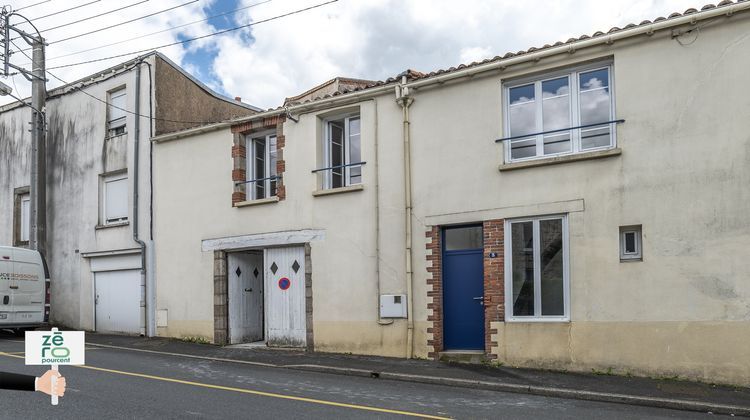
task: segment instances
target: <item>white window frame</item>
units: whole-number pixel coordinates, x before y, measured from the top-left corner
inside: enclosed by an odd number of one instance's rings
[[[612,61],[604,61],[575,67],[571,67],[537,76],[514,79],[502,85],[503,121],[503,137],[511,137],[510,130],[510,89],[533,83],[535,91],[537,133],[542,125],[543,114],[542,112],[543,102],[541,85],[543,82],[567,76],[570,89],[569,93],[570,97],[569,118],[571,127],[576,127],[580,125],[580,105],[579,100],[580,88],[579,74],[604,69],[608,70],[610,101],[610,122],[616,118],[614,68]],[[616,130],[616,123],[609,123],[611,144],[595,148],[581,149],[581,129],[570,130],[571,147],[569,151],[545,155],[543,151],[544,143],[544,135],[540,134],[535,136],[531,135],[523,139],[528,140],[532,137],[536,137],[536,156],[521,158],[511,158],[511,144],[513,140],[503,141],[505,162],[517,162],[552,158],[558,156],[595,152],[596,151],[612,149],[617,147]],[[520,137],[517,141],[523,140]],[[560,134],[565,132],[560,130]]]
[[[642,261],[642,227],[639,225],[620,227],[620,258],[621,262],[634,261]],[[625,236],[630,233],[634,234],[635,248],[635,252],[626,252],[626,241]]]
[[[116,219],[108,220],[107,215],[107,184],[111,182],[119,181],[128,179],[127,171],[119,173],[103,175],[101,177],[102,186],[101,191],[101,225],[107,226],[110,225],[117,225],[127,223],[129,220],[129,211],[126,211],[126,216]],[[126,201],[129,202],[128,195],[126,191]],[[126,209],[129,207],[126,203]]]
[[[505,322],[570,322],[570,316],[569,235],[567,214],[534,217],[506,219],[504,228],[505,254],[504,270],[505,302]],[[539,223],[543,220],[562,220],[563,244],[563,294],[564,316],[541,316],[541,277],[540,254],[540,238]],[[533,222],[534,292],[534,304],[535,316],[513,316],[513,309],[512,249],[512,223]]]
[[[360,140],[360,154],[362,154],[362,120],[359,112],[328,118],[323,121],[324,125],[324,167],[328,168],[332,166],[332,158],[331,154],[332,148],[331,143],[332,141],[331,136],[330,123],[336,121],[344,120],[344,166],[352,163],[350,157],[351,144],[350,140],[350,121],[357,118],[360,122],[360,131],[359,136]],[[360,173],[361,182],[355,183],[351,183],[351,165],[344,168],[343,179],[343,184],[340,188],[362,184],[363,174],[363,169]],[[324,189],[333,189],[332,185],[333,173],[331,169],[324,171]],[[358,167],[363,168],[364,164]],[[362,161],[362,155],[359,160]]]
[[[28,243],[30,240],[30,220],[31,216],[30,209],[30,193],[19,194],[19,213],[20,224],[18,234],[19,232],[19,241],[21,242]],[[27,211],[24,213],[24,203],[28,203]]]
[[[126,134],[127,132],[127,113],[122,117],[113,120],[111,116],[111,110],[113,99],[124,95],[127,102],[127,91],[125,86],[122,86],[107,93],[107,136],[110,137]],[[113,134],[113,131],[124,126],[124,133]]]
[[[245,136],[246,142],[246,182],[255,179],[255,175],[256,153],[254,145],[254,141],[258,139],[263,139],[265,143],[263,160],[264,162],[264,174],[263,179],[271,176],[272,169],[270,163],[271,152],[270,141],[271,138],[276,138],[277,152],[277,162],[278,160],[278,139],[275,131],[270,131],[261,133],[249,134]],[[251,200],[255,200],[274,197],[278,194],[278,179],[276,190],[271,195],[271,179],[264,180],[264,197],[257,197],[256,182],[250,182],[246,183],[246,190],[250,187],[251,193],[247,195]]]

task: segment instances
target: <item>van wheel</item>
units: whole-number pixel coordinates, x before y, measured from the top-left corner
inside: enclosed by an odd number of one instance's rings
[[[13,330],[14,334],[18,337],[24,337],[25,335],[25,331],[30,330],[27,328],[18,328]]]

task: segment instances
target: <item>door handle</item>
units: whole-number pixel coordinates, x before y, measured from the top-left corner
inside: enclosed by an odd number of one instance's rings
[[[96,295],[95,298],[95,304],[98,304],[99,295]]]
[[[244,291],[247,292],[252,292],[253,289],[251,288],[245,288]]]
[[[12,289],[17,289],[20,287],[16,284],[14,285],[10,285],[9,288]]]
[[[484,301],[483,303],[484,297],[482,296],[478,296],[480,297],[473,297],[473,300],[478,300],[480,305],[484,306]]]
[[[6,294],[3,298],[3,304],[7,305],[8,303],[9,305],[9,296],[7,295]]]

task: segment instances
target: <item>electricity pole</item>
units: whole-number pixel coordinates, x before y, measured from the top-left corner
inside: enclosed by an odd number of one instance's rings
[[[32,117],[31,124],[31,163],[30,186],[30,212],[29,247],[45,253],[47,249],[46,244],[46,115],[45,42],[38,30],[30,21],[21,15],[12,11],[7,6],[2,8],[2,33],[3,68],[2,75],[6,77],[11,74],[10,69],[14,69],[32,83],[31,102]],[[25,69],[10,62],[11,51],[10,46],[11,41],[10,34],[11,30],[16,33],[28,44],[32,46],[32,71]],[[25,20],[35,29],[36,35],[30,34],[10,24],[11,16],[17,16]]]

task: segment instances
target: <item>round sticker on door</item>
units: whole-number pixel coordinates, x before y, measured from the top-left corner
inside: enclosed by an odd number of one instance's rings
[[[283,277],[278,281],[278,285],[281,290],[287,290],[291,286],[291,282],[287,277]]]

